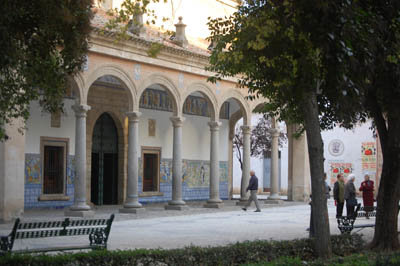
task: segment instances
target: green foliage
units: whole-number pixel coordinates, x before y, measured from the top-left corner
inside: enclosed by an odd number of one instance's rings
[[[127,39],[129,36],[127,32],[132,23],[137,26],[141,26],[142,21],[137,21],[134,19],[137,15],[146,14],[149,18],[144,22],[148,25],[155,24],[157,17],[155,10],[149,8],[149,3],[159,3],[161,0],[125,0],[121,2],[121,7],[108,10],[107,14],[112,17],[107,22],[104,28],[105,31],[114,31],[116,34],[116,40],[118,41]],[[162,20],[164,22],[168,20],[168,18],[163,17]],[[165,4],[169,0],[162,0]]]
[[[232,17],[210,20],[208,24],[212,33],[209,38],[216,46],[212,53],[208,70],[218,72],[209,81],[213,81],[226,76],[238,76],[240,85],[247,88],[257,96],[264,96],[270,100],[263,111],[275,114],[289,122],[304,123],[304,114],[308,112],[305,107],[310,98],[310,92],[317,92],[317,99],[320,125],[322,129],[329,129],[345,120],[345,125],[351,127],[353,123],[364,120],[365,116],[356,114],[355,110],[359,103],[354,103],[356,93],[353,89],[343,93],[338,86],[338,81],[343,74],[344,68],[337,64],[332,64],[331,60],[326,60],[326,48],[330,32],[338,26],[337,22],[341,17],[335,5],[340,5],[343,1],[320,1],[316,3],[308,0],[292,1],[246,1]]]
[[[159,54],[161,50],[164,46],[163,44],[159,43],[152,43],[150,47],[147,52],[147,54],[149,57],[156,58],[158,54]]]
[[[222,247],[203,248],[197,247],[188,247],[183,249],[167,250],[145,250],[123,251],[110,251],[102,250],[85,253],[66,254],[56,255],[9,255],[0,257],[0,265],[30,266],[43,265],[96,265],[100,266],[111,265],[205,265],[234,265],[248,263],[260,263],[273,261],[274,265],[295,265],[299,261],[312,261],[316,259],[313,242],[309,239],[302,239],[290,241],[259,241],[239,243]],[[362,248],[364,243],[359,235],[332,236],[333,251],[337,256],[345,256],[357,252]]]
[[[53,112],[62,109],[62,99],[65,94],[66,78],[80,70],[85,58],[88,48],[88,38],[91,30],[90,21],[92,16],[91,5],[91,0],[73,1],[68,0],[52,1],[39,0],[35,1],[25,1],[3,0],[0,4],[0,9],[3,13],[0,17],[0,47],[2,55],[0,59],[0,121],[8,123],[15,118],[27,119],[29,115],[29,101],[40,99],[40,102],[46,111]],[[4,128],[0,126],[0,141],[6,138]]]

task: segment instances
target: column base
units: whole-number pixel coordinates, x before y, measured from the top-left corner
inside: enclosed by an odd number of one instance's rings
[[[142,208],[143,206],[142,204],[137,201],[133,201],[129,202],[127,201],[123,204],[123,208]]]
[[[268,199],[264,201],[264,204],[283,204],[283,200],[279,199]]]
[[[203,207],[206,208],[221,208],[225,205],[224,204],[223,202],[208,202],[204,204]]]
[[[171,205],[167,204],[169,205],[165,205],[165,210],[175,210],[180,211],[189,210],[189,207],[186,205]]]
[[[64,213],[65,216],[76,217],[80,217],[85,218],[94,217],[95,213],[94,211],[90,210],[74,210],[68,209],[70,210],[66,210]]]
[[[145,212],[145,208],[141,207],[132,208],[126,207],[119,209],[120,214],[121,213],[132,214],[132,213],[135,214],[143,213]]]

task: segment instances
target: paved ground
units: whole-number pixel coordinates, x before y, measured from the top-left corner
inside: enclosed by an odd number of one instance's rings
[[[110,206],[97,208],[95,217],[108,217],[112,212],[117,215],[111,231],[109,242],[109,249],[158,248],[177,248],[191,245],[200,246],[212,246],[258,239],[272,239],[277,240],[309,237],[306,228],[309,224],[310,209],[309,204],[285,201],[283,205],[263,205],[261,214],[253,212],[254,207],[245,212],[235,205],[236,201],[225,201],[225,206],[221,209],[210,209],[202,208],[203,202],[189,202],[190,209],[186,211],[164,211],[164,203],[147,205],[145,213],[135,214],[122,214],[118,213],[119,206]],[[37,210],[24,213],[23,220],[37,220],[63,218],[63,210]],[[28,240],[19,240],[15,242],[16,248],[49,246],[53,243],[59,244],[60,239],[48,238],[34,241]],[[331,199],[328,203],[331,228],[331,234],[339,234],[335,218],[335,208]],[[77,237],[64,243],[68,245],[87,242],[87,237]],[[12,224],[0,224],[0,235],[6,234],[11,230]],[[362,231],[366,239],[371,239],[374,229],[367,228]],[[374,219],[367,221],[363,218],[359,223],[373,223]]]

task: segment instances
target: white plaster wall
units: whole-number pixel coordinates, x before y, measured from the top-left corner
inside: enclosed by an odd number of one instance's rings
[[[140,117],[139,130],[139,141],[141,146],[161,147],[162,151],[162,158],[167,158],[172,159],[173,141],[173,129],[172,122],[169,120],[173,113],[146,109],[140,109],[142,116]],[[210,118],[206,117],[191,115],[184,115],[185,120],[182,127],[182,145],[183,159],[196,160],[210,160],[210,129],[208,125]],[[219,131],[219,161],[228,161],[228,120],[221,120],[222,124]],[[150,137],[148,134],[148,119],[156,119],[156,137]]]
[[[74,112],[70,107],[75,104],[75,100],[71,99],[64,99],[64,114],[61,115],[61,128],[52,128],[50,125],[50,121],[51,115],[42,111],[42,109],[37,101],[31,102],[30,107],[30,117],[26,123],[26,138],[25,153],[31,153],[40,154],[40,136],[46,137],[69,138],[69,145],[68,150],[70,155],[75,155],[75,116]]]
[[[324,143],[324,155],[325,159],[324,166],[325,172],[329,173],[329,162],[332,161],[347,163],[352,163],[353,169],[353,173],[356,177],[355,185],[357,189],[363,180],[362,172],[361,149],[362,142],[376,142],[376,140],[373,136],[373,132],[370,128],[371,122],[366,123],[356,127],[352,130],[346,130],[342,128],[336,127],[332,130],[322,132],[322,136]],[[328,146],[330,142],[335,139],[340,139],[344,144],[344,151],[342,155],[338,156],[334,156],[329,153]],[[328,180],[331,178],[328,176]]]

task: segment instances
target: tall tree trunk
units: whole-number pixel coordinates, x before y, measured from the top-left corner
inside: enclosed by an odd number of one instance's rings
[[[322,258],[328,258],[332,256],[332,251],[330,237],[329,219],[328,215],[327,204],[323,174],[324,173],[323,156],[323,145],[320,126],[316,91],[311,91],[309,97],[304,104],[304,118],[307,137],[311,176],[312,200],[313,215],[315,218],[313,220],[315,232],[315,248],[318,256]]]
[[[377,213],[374,237],[370,247],[377,250],[395,250],[400,248],[398,233],[398,218],[400,194],[400,117],[395,114],[388,115],[387,124],[385,122],[380,112],[374,114],[374,119],[377,126],[383,154],[383,166],[378,193],[377,204]]]

